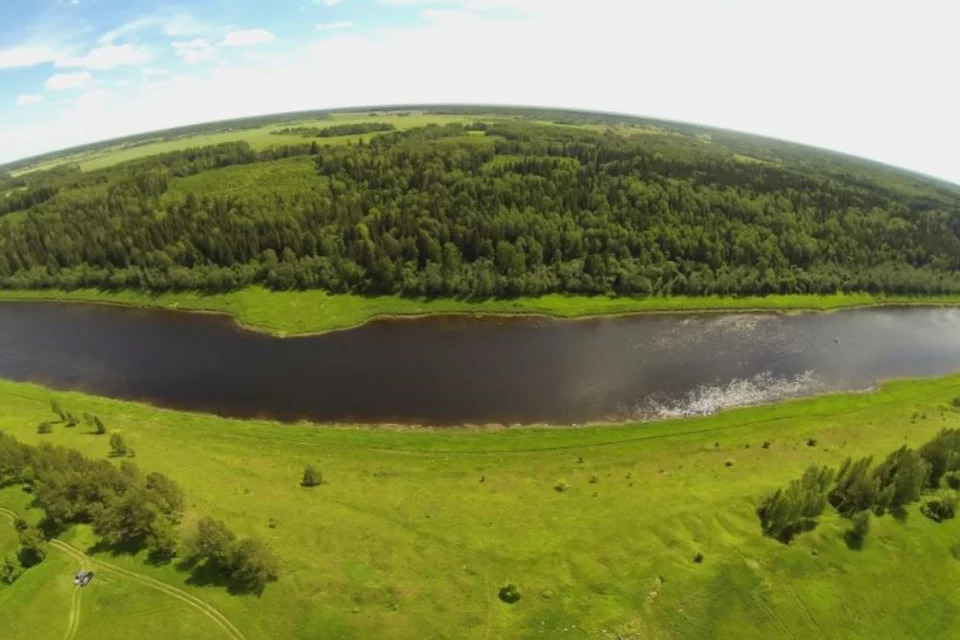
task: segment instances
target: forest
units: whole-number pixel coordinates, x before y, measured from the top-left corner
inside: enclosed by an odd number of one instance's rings
[[[91,172],[65,166],[0,180],[0,287],[22,289],[95,287],[113,289],[224,291],[258,283],[277,290],[318,288],[330,291],[471,299],[561,293],[623,296],[863,292],[918,295],[960,293],[960,191],[891,169],[808,148],[722,132],[651,130],[628,124],[564,124],[478,115],[466,123],[388,131],[379,123],[329,134],[370,133],[357,141],[318,145],[316,141],[255,151],[244,141],[170,152]],[[252,187],[228,191],[215,188],[222,178],[244,173]],[[266,171],[294,162],[303,170],[265,179]],[[185,181],[199,173],[211,177],[205,183]]]

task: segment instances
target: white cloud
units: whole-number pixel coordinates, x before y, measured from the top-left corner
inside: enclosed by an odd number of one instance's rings
[[[47,62],[51,62],[57,58],[58,54],[52,47],[45,45],[28,45],[30,44],[6,49],[0,50],[0,69],[8,68],[27,67]]]
[[[330,7],[340,4],[344,0],[313,0],[313,4],[324,5]]]
[[[223,46],[249,46],[273,42],[275,38],[271,32],[264,29],[251,29],[247,30],[240,30],[228,32],[220,43]]]
[[[169,73],[168,69],[156,68],[145,68],[141,69],[141,76],[148,77],[160,75],[165,75]]]
[[[143,16],[123,24],[102,35],[99,40],[100,45],[108,45],[113,44],[118,40],[126,39],[138,32],[154,28],[171,37],[186,37],[199,35],[217,30],[211,25],[201,22],[188,13],[176,13],[171,15],[167,14]]]
[[[17,96],[16,101],[16,106],[25,106],[37,103],[43,101],[43,96],[39,95],[26,94]]]
[[[202,38],[198,38],[190,41],[175,41],[170,43],[179,57],[187,64],[194,64],[213,60],[216,56],[216,52],[215,47],[207,40]]]
[[[60,91],[81,88],[92,84],[93,79],[91,75],[88,71],[82,71],[70,73],[62,73],[51,76],[45,81],[45,88],[49,91]]]
[[[337,21],[328,23],[319,23],[315,25],[315,29],[320,31],[348,29],[355,26],[353,21],[346,20]]]
[[[149,53],[145,50],[130,44],[116,45],[109,44],[94,49],[84,56],[68,56],[57,58],[55,62],[55,67],[81,67],[93,70],[101,70],[110,69],[121,66],[142,64],[150,59]]]

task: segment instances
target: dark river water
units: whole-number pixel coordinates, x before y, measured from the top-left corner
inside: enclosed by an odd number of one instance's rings
[[[222,316],[47,303],[0,303],[0,376],[120,398],[143,400],[167,407],[207,411],[230,416],[323,421],[445,425],[469,423],[572,423],[708,413],[723,408],[833,390],[862,390],[890,377],[943,375],[960,369],[960,309],[888,308],[799,315],[753,314],[655,315],[573,321],[539,319],[442,317],[402,321],[378,321],[357,329],[313,337],[279,339],[239,329]]]

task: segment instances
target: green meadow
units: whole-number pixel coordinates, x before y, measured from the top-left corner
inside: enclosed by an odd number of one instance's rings
[[[829,295],[705,296],[681,296],[637,298],[551,294],[541,296],[473,301],[442,298],[430,299],[405,298],[398,296],[366,296],[351,294],[333,294],[320,290],[294,291],[273,291],[257,286],[223,293],[175,292],[156,294],[131,290],[111,291],[93,289],[63,290],[0,290],[0,301],[39,301],[84,302],[211,312],[229,314],[245,327],[282,336],[314,334],[358,326],[378,318],[413,317],[435,314],[491,314],[538,315],[561,318],[581,318],[651,312],[770,311],[802,312],[885,305],[959,305],[960,296],[888,296],[865,293],[846,293]]]
[[[891,382],[873,394],[840,394],[730,411],[710,417],[583,428],[541,428],[420,430],[239,421],[51,390],[28,384],[0,381],[0,429],[28,443],[48,442],[76,449],[91,458],[106,458],[109,438],[55,423],[50,435],[38,435],[36,425],[51,418],[51,399],[70,411],[94,413],[135,448],[140,469],[165,473],[183,486],[187,499],[186,529],[202,514],[222,519],[239,534],[261,536],[281,560],[280,578],[260,595],[230,595],[221,587],[194,582],[174,564],[154,567],[143,556],[99,552],[82,559],[95,540],[87,526],[76,526],[51,546],[48,558],[10,586],[0,586],[0,637],[13,638],[244,638],[954,638],[960,619],[960,521],[935,524],[911,505],[905,519],[875,518],[863,549],[849,550],[842,537],[850,525],[829,508],[815,531],[801,534],[788,546],[762,536],[754,510],[761,496],[799,476],[810,463],[837,466],[845,456],[883,455],[902,445],[918,446],[942,428],[960,426],[952,400],[960,394],[960,374],[939,379]],[[13,484],[0,489],[0,507],[36,520],[29,495]],[[93,567],[98,577],[81,591],[70,580],[81,563]],[[298,485],[308,463],[322,471],[325,484],[311,489]],[[513,605],[498,600],[498,589],[508,581],[518,585],[522,598]],[[0,554],[15,549],[12,527],[0,526]]]

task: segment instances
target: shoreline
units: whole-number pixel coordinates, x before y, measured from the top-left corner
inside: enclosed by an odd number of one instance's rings
[[[734,297],[611,298],[603,296],[570,296],[551,294],[537,298],[497,299],[471,302],[449,299],[420,300],[392,296],[366,297],[349,294],[331,294],[321,291],[271,292],[257,286],[222,294],[201,295],[195,292],[170,293],[154,295],[135,291],[103,292],[95,290],[0,290],[0,302],[36,302],[99,305],[224,316],[237,328],[279,338],[301,338],[358,328],[374,321],[402,321],[444,316],[480,318],[542,318],[554,320],[586,320],[650,314],[747,313],[777,313],[781,314],[818,313],[878,307],[921,306],[937,307],[960,306],[960,296],[875,296],[870,294],[790,295]]]

